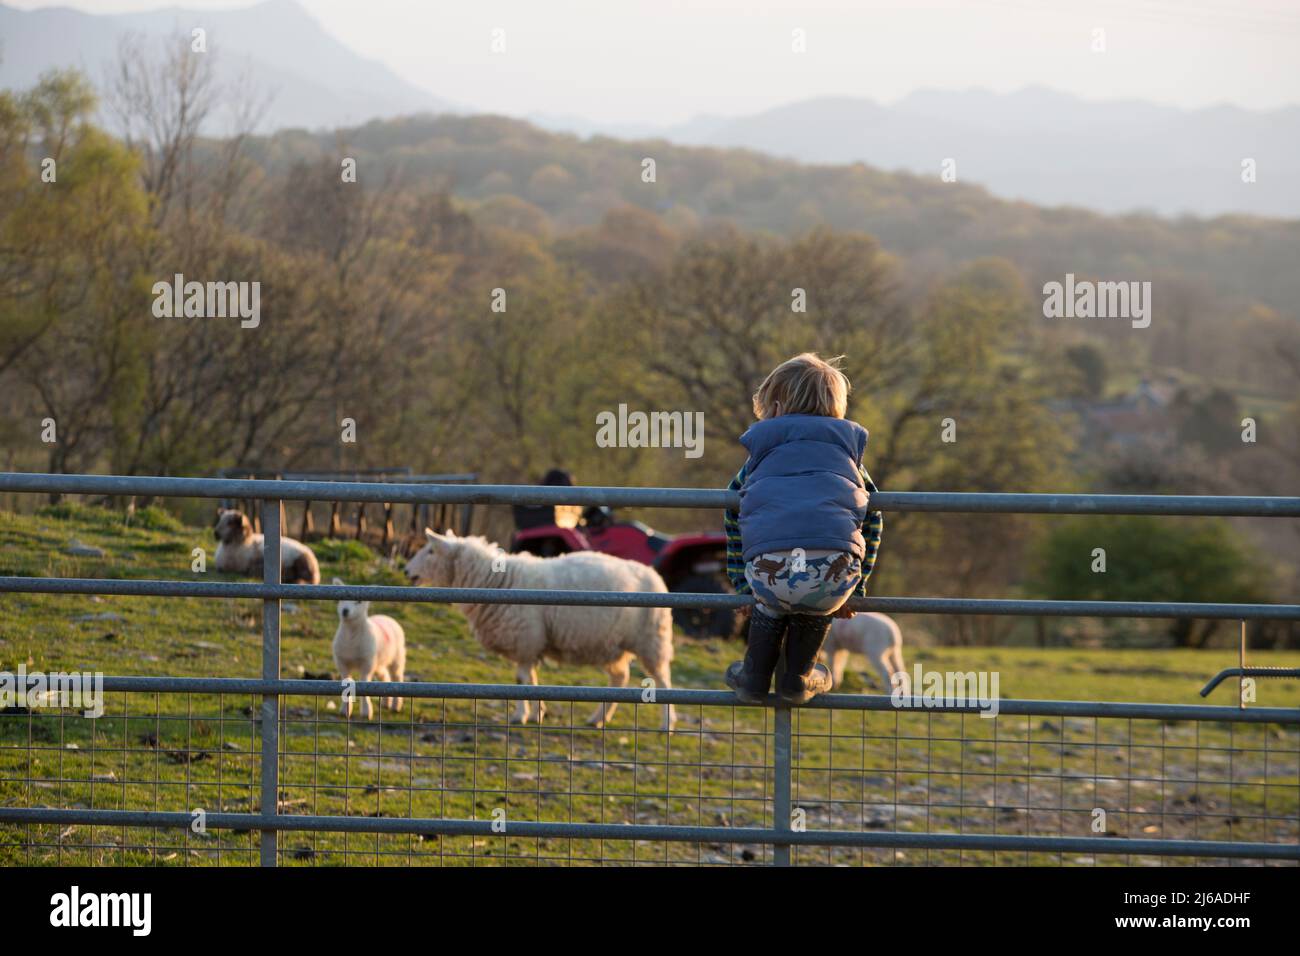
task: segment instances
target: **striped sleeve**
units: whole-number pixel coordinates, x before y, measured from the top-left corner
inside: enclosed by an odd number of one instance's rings
[[[855,591],[855,596],[866,597],[867,582],[874,568],[883,530],[883,514],[877,510],[869,510],[863,528],[866,547],[862,567],[862,577]],[[864,466],[861,466],[861,473],[869,496],[876,494],[878,490]]]
[[[738,512],[733,510],[725,510],[723,518],[723,525],[726,538],[726,572],[735,592],[739,594],[749,594],[751,589],[744,573],[745,567]],[[745,482],[747,461],[728,485],[727,491],[738,492]]]

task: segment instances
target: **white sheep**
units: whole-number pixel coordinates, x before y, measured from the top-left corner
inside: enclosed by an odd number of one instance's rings
[[[472,633],[484,648],[516,663],[516,683],[538,685],[537,667],[544,658],[564,663],[600,666],[608,673],[610,687],[627,686],[633,657],[658,688],[671,688],[670,665],[673,655],[671,610],[663,607],[590,607],[496,604],[458,605],[469,621]],[[459,537],[450,532],[445,536],[426,529],[427,544],[407,562],[406,572],[413,583],[442,587],[667,592],[661,576],[649,566],[597,552],[578,552],[545,559],[528,554],[507,554],[481,537]],[[543,701],[519,701],[511,720],[525,724],[534,717],[539,724],[546,710]],[[598,728],[607,725],[617,706],[614,702],[603,702],[587,721]],[[661,728],[670,732],[677,721],[673,706],[666,706]]]
[[[853,618],[833,620],[830,631],[822,649],[830,664],[833,687],[840,687],[847,662],[851,653],[861,654],[869,660],[881,677],[885,693],[892,693],[894,674],[900,674],[899,680],[904,684],[904,694],[910,694],[902,653],[902,640],[900,627],[892,618],[877,612],[857,613]]]
[[[250,520],[241,512],[234,509],[218,509],[214,535],[219,542],[215,557],[215,567],[220,572],[261,575],[264,549],[264,535],[254,532]],[[284,583],[320,584],[320,573],[317,559],[309,547],[292,538],[281,537],[281,576]]]
[[[380,680],[402,682],[404,678],[406,652],[404,631],[398,622],[387,615],[369,615],[370,602],[338,601],[339,624],[332,645],[334,661],[342,679],[351,677],[358,681]],[[380,701],[392,711],[401,711],[402,697],[390,696]],[[365,719],[372,720],[373,710],[371,698],[365,697]],[[350,718],[354,702],[349,698],[345,704],[345,715]],[[345,584],[340,578],[333,578],[333,585]]]

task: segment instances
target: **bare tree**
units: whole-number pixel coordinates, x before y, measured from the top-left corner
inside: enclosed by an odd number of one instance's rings
[[[217,99],[213,54],[192,52],[188,38],[178,32],[162,40],[160,50],[154,51],[145,36],[126,33],[119,42],[118,56],[106,84],[106,102],[127,144],[142,156],[145,189],[155,198],[155,222],[162,222],[179,188],[182,171],[192,159],[195,142]]]

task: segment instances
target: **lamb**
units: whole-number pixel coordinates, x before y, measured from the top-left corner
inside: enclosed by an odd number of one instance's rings
[[[406,652],[404,631],[397,621],[385,615],[369,615],[370,602],[345,601],[338,602],[339,623],[332,645],[334,661],[342,679],[352,678],[359,681],[380,680],[402,682],[404,678]],[[390,696],[381,700],[381,704],[396,712],[402,710],[402,697]],[[365,697],[365,719],[370,720],[374,716],[371,698]],[[351,718],[354,703],[350,698],[345,701],[345,716]],[[332,584],[345,584],[340,578],[334,578]]]
[[[251,522],[242,512],[232,509],[218,509],[214,535],[219,543],[215,558],[216,569],[221,572],[261,575],[265,536],[253,532]],[[284,583],[320,584],[320,573],[317,559],[309,547],[292,538],[281,537],[281,576]]]
[[[822,650],[831,665],[833,688],[841,685],[845,667],[852,652],[866,656],[880,675],[886,693],[892,693],[894,676],[898,675],[903,684],[905,694],[910,694],[901,647],[901,629],[892,618],[878,612],[865,612],[848,619],[838,618],[834,620]]]
[[[460,606],[475,637],[484,648],[516,663],[516,683],[538,684],[537,667],[544,658],[564,663],[600,666],[608,674],[610,687],[627,686],[633,657],[658,688],[671,688],[670,665],[673,655],[671,610],[665,608],[596,607],[484,604]],[[481,537],[458,537],[450,531],[445,537],[426,528],[426,545],[406,563],[406,572],[413,583],[442,587],[475,588],[487,587],[541,589],[667,592],[660,574],[646,565],[596,552],[578,552],[551,558],[505,553]],[[546,709],[542,701],[519,701],[511,719],[515,722],[542,721]],[[617,706],[612,701],[599,704],[587,723],[601,728],[608,724]],[[666,706],[661,729],[671,732],[677,720],[674,707]]]

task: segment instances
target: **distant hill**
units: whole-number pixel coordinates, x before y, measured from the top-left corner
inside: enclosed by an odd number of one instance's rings
[[[374,118],[448,110],[451,105],[410,84],[380,62],[360,56],[325,32],[303,8],[291,0],[269,0],[250,7],[230,10],[188,10],[178,7],[120,15],[93,15],[62,7],[25,11],[0,4],[0,88],[27,88],[45,71],[60,67],[80,67],[97,86],[102,86],[107,67],[116,59],[120,37],[129,32],[157,38],[179,33],[188,38],[195,26],[207,30],[208,50],[218,58],[220,79],[231,80],[245,72],[256,90],[274,95],[261,127],[266,131],[283,128],[322,129],[360,123]]]
[[[316,134],[288,131],[250,141],[248,152],[274,176],[284,176],[295,162],[337,161],[337,135],[370,182],[380,182],[393,170],[409,185],[441,184],[467,200],[488,202],[512,196],[537,210],[561,232],[597,225],[608,212],[630,204],[657,214],[671,228],[685,232],[716,222],[731,222],[746,229],[793,236],[821,225],[872,234],[921,274],[933,274],[979,256],[1004,256],[1021,267],[1033,288],[1071,272],[1113,279],[1178,279],[1190,287],[1202,282],[1221,296],[1264,303],[1293,316],[1300,298],[1300,221],[1237,216],[1170,220],[1151,215],[1108,216],[1078,208],[1050,208],[998,198],[970,182],[942,183],[937,176],[884,171],[862,164],[813,166],[745,150],[682,146],[659,140],[632,141],[549,132],[507,117],[446,115],[377,121],[337,133]],[[656,160],[656,183],[641,181],[643,158]]]
[[[985,92],[916,92],[892,106],[849,97],[804,100],[740,118],[702,116],[675,127],[607,127],[570,117],[534,117],[541,126],[584,135],[659,137],[684,144],[743,147],[808,163],[862,163],[938,178],[943,160],[954,158],[959,180],[984,186],[997,195],[1047,205],[1073,205],[1109,212],[1154,211],[1163,215],[1245,213],[1277,217],[1300,217],[1300,106],[1259,113],[1229,106],[1188,111],[1133,101],[1088,102],[1063,93],[1033,87],[1010,95]],[[1241,182],[1241,162],[1248,157],[1257,160],[1257,182]]]

